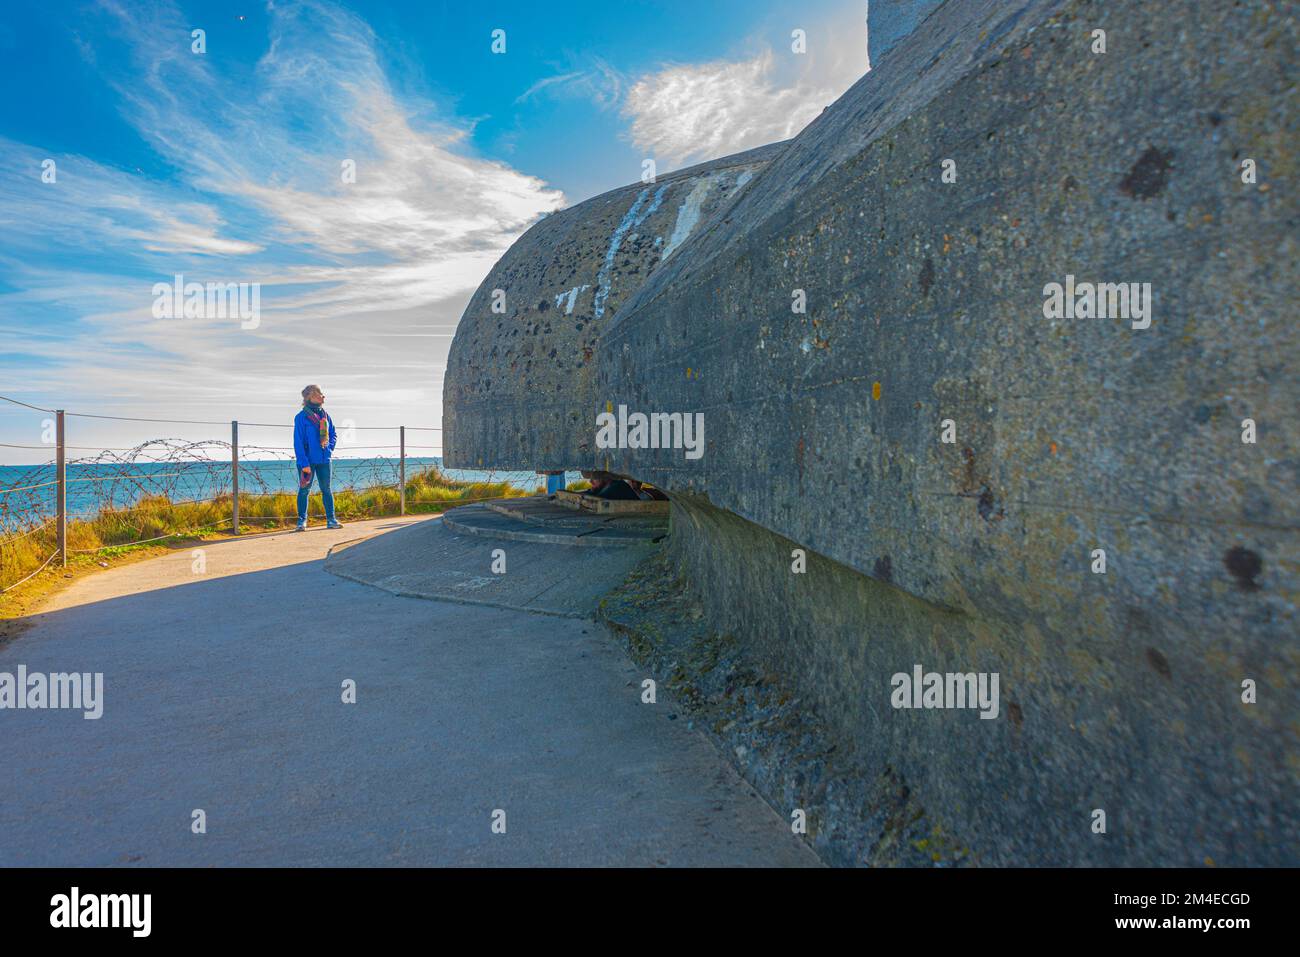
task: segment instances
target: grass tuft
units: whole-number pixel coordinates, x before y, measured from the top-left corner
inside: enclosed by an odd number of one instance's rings
[[[127,509],[105,510],[92,518],[70,521],[67,531],[70,562],[74,554],[110,558],[145,546],[144,541],[164,537],[187,538],[230,530],[231,498],[228,494],[206,502],[173,504],[167,496],[146,496]],[[407,514],[435,514],[464,502],[529,495],[543,490],[522,490],[506,482],[468,482],[453,480],[433,465],[406,477]],[[34,573],[57,547],[56,529],[52,523],[37,532],[0,543],[0,588],[6,588]],[[288,527],[296,523],[296,493],[240,494],[241,531],[253,531]],[[360,520],[400,514],[400,491],[395,485],[335,491],[335,510],[339,520]],[[323,509],[318,491],[313,487],[308,517],[323,519]],[[0,602],[53,573],[55,563],[29,582],[0,597]]]

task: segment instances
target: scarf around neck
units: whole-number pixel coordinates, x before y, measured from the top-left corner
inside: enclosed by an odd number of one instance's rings
[[[318,426],[321,448],[324,449],[328,447],[329,437],[329,421],[328,416],[321,405],[308,402],[304,402],[304,410],[309,420]]]

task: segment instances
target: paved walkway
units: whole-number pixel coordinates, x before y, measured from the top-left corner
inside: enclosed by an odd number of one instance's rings
[[[429,519],[387,519],[301,534],[273,533],[202,546],[203,569],[189,549],[88,577],[51,601],[28,632],[0,649],[0,672],[104,672],[104,712],[99,720],[85,720],[79,711],[0,709],[0,865],[816,865],[816,859],[703,739],[678,719],[670,702],[640,704],[640,674],[600,627],[580,619],[404,597],[328,574],[323,561],[328,547]],[[357,704],[341,703],[341,683],[356,681]],[[206,834],[191,833],[193,810],[206,811]],[[492,814],[505,810],[506,834],[492,834]]]

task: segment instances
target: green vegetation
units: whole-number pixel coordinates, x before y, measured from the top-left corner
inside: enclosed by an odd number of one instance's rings
[[[153,543],[230,532],[231,498],[227,495],[208,502],[174,504],[165,496],[149,496],[127,509],[100,512],[95,518],[69,522],[67,534],[70,564],[74,554],[94,560],[124,555]],[[406,478],[407,514],[433,514],[466,502],[535,494],[503,482],[463,482],[450,479],[433,465]],[[56,531],[52,523],[37,532],[0,544],[0,588],[6,588],[36,571],[56,547]],[[248,532],[286,527],[296,524],[296,493],[287,492],[274,494],[240,494],[241,531]],[[343,489],[335,492],[336,516],[343,522],[400,514],[400,498],[397,486],[379,486],[365,489]],[[310,519],[324,521],[319,492],[314,487],[309,507]]]

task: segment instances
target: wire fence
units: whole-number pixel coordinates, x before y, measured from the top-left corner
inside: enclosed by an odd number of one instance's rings
[[[238,535],[242,526],[281,525],[297,520],[298,469],[293,445],[241,443],[240,429],[275,429],[289,438],[293,424],[125,417],[47,409],[0,394],[0,402],[51,417],[41,423],[43,444],[0,444],[2,448],[54,454],[33,464],[0,466],[0,594],[11,590],[55,563],[66,565],[68,555],[86,554],[225,528]],[[331,462],[331,485],[340,517],[362,518],[440,510],[448,506],[536,492],[549,480],[533,471],[443,470],[440,445],[429,441],[442,435],[438,427],[335,425],[340,439]],[[97,420],[225,428],[231,438],[151,438],[133,446],[96,446],[67,443],[68,420]],[[358,442],[353,432],[375,433],[387,431],[397,442]],[[94,427],[87,421],[75,437],[83,443]],[[313,504],[319,501],[318,488],[312,488]]]

